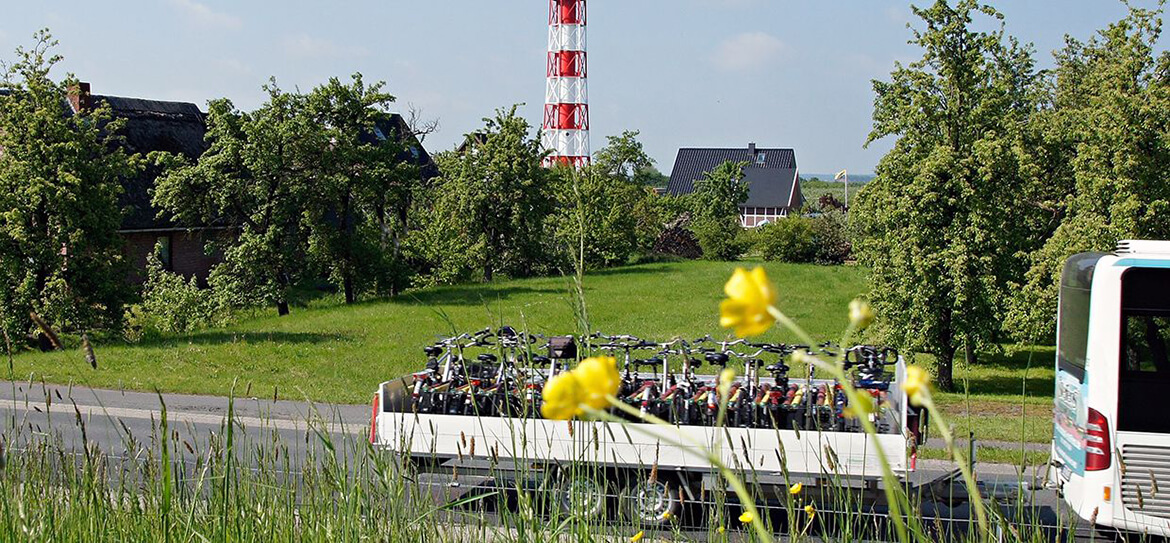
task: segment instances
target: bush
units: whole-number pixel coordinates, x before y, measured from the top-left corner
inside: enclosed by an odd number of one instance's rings
[[[815,261],[820,264],[831,265],[843,264],[851,255],[852,247],[847,228],[847,216],[843,211],[835,209],[826,209],[822,214],[812,220],[812,230],[815,242]]]
[[[692,229],[698,239],[704,258],[711,260],[718,260],[729,261],[738,259],[744,253],[744,248],[741,242],[740,235],[743,229],[740,225],[738,216],[725,218],[704,218],[697,220],[693,223]]]
[[[765,260],[798,263],[814,262],[817,254],[817,248],[812,220],[796,216],[791,216],[758,228],[754,235],[756,242],[756,249]]]
[[[155,252],[148,259],[148,277],[143,289],[142,304],[129,310],[130,329],[126,335],[132,339],[158,333],[184,333],[225,324],[230,321],[231,313],[214,290],[200,288],[195,277],[187,280],[181,275],[165,270]]]

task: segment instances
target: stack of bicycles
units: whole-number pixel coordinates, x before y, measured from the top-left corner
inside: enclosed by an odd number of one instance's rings
[[[721,341],[708,336],[692,340],[651,341],[630,335],[544,336],[520,332],[510,326],[444,338],[425,348],[426,369],[412,375],[411,408],[416,413],[493,417],[539,417],[544,384],[555,375],[570,368],[585,354],[613,356],[618,361],[622,382],[616,397],[644,415],[651,415],[678,425],[842,431],[861,431],[857,420],[850,416],[847,399],[839,382],[817,378],[815,366],[805,361],[793,375],[794,354],[803,353],[836,359],[842,348],[829,342],[814,346],[748,342],[744,340]],[[844,350],[843,360],[856,388],[871,394],[880,410],[886,408],[893,375],[888,369],[899,361],[896,349],[859,344]],[[740,375],[721,396],[716,375],[729,366]],[[874,416],[880,427],[887,417]]]

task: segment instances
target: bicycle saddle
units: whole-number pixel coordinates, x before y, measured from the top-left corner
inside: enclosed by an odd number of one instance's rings
[[[705,358],[707,362],[721,366],[726,365],[729,359],[728,355],[724,353],[706,353],[704,358]]]
[[[481,353],[476,357],[478,361],[489,363],[495,363],[498,359],[496,355],[489,353]]]
[[[442,352],[442,348],[438,346],[429,346],[424,348],[424,353],[429,357],[438,357]]]

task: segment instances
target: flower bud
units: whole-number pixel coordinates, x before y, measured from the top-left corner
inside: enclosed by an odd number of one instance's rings
[[[860,299],[854,299],[849,305],[850,322],[852,327],[859,330],[868,327],[873,321],[875,317],[874,313],[870,305],[867,301]]]

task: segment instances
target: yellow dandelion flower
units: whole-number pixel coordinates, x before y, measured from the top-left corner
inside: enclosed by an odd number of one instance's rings
[[[789,494],[793,495],[797,495],[801,493],[803,489],[803,484],[798,482],[789,488]]]
[[[906,367],[906,377],[902,386],[904,391],[914,404],[920,404],[924,394],[929,393],[929,386],[930,378],[926,371],[921,367],[916,365]]]
[[[875,317],[874,313],[870,305],[867,301],[859,299],[854,299],[849,305],[850,324],[856,329],[863,329],[869,326],[873,321]]]
[[[616,394],[619,388],[621,379],[615,357],[588,357],[580,363],[574,371],[583,392],[583,403],[594,409],[603,409],[609,405],[608,397]]]
[[[585,399],[581,384],[574,372],[564,372],[555,376],[547,382],[543,390],[543,403],[541,410],[544,417],[553,420],[567,420],[582,413],[581,404]]]
[[[739,522],[746,524],[753,522],[754,518],[751,512],[745,511],[739,517]]]
[[[742,268],[737,268],[723,289],[728,297],[720,304],[720,325],[726,328],[733,328],[738,337],[756,336],[765,333],[776,321],[768,309],[776,303],[776,292],[769,281],[763,268],[759,266],[750,272]]]
[[[639,531],[639,532],[630,537],[630,539],[631,543],[637,543],[643,539],[644,535],[644,531]]]

